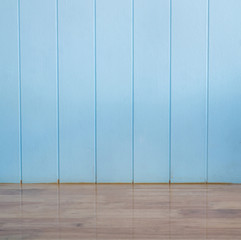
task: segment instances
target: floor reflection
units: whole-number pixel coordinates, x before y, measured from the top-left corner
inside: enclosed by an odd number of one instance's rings
[[[0,184],[0,239],[99,239],[181,239],[241,239],[241,185],[170,185],[166,184],[140,185],[122,184],[118,185],[106,184],[62,184],[58,185],[52,184],[26,184],[22,185],[8,184]]]

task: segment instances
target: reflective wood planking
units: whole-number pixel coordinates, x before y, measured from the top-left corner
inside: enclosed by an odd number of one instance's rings
[[[19,185],[15,184],[0,184],[0,239],[104,239],[186,239],[241,239],[241,185],[214,185],[178,184],[174,185],[162,184],[142,184],[138,185],[124,184],[30,184]]]

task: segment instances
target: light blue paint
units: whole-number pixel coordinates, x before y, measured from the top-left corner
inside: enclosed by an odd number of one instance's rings
[[[235,0],[211,0],[210,3],[210,87],[209,132],[209,172],[208,174],[210,182],[228,182],[241,183],[241,33],[240,29],[241,25],[241,1]]]
[[[94,77],[94,51],[93,38],[94,30],[93,1],[85,0],[81,1],[77,0],[59,0],[59,70],[60,92],[60,178],[61,182],[91,182],[95,181],[94,172],[94,110],[95,103],[94,98],[94,90],[95,86]]]
[[[210,33],[210,25],[209,27],[210,19],[210,0],[207,0],[207,8],[206,25],[207,23],[206,30],[206,40],[207,45],[206,52],[206,132],[205,155],[206,153],[205,159],[205,180],[207,184],[208,182],[208,166],[209,148],[209,135],[208,137],[209,131],[209,64],[209,59],[210,55],[209,53],[210,45],[209,41]]]
[[[0,182],[19,182],[22,178],[24,182],[57,182],[58,177],[63,182],[167,182],[171,178],[171,182],[223,182],[241,183],[241,81],[241,18],[240,14],[241,2],[237,0],[65,0],[1,0],[0,6]]]
[[[168,128],[169,108],[169,84],[170,76],[169,72],[170,54],[170,4],[168,0],[137,0],[135,2],[134,23],[135,29],[134,34],[135,38],[134,45],[134,76],[135,86],[134,91],[135,95],[134,102],[135,109],[134,114],[135,119],[134,123],[135,135],[135,149],[135,166],[134,170],[135,182],[169,182],[168,140],[169,134]]]
[[[132,147],[131,138],[131,51],[131,0],[97,0],[96,11],[96,53],[97,103],[97,182],[132,182],[131,162],[131,151]]]
[[[95,104],[94,111],[94,122],[95,126],[94,139],[94,169],[95,179],[95,183],[97,183],[97,94],[96,69],[96,0],[94,0],[94,17],[93,15],[94,21],[94,79],[95,83],[94,92],[94,100]]]
[[[19,89],[18,96],[19,114],[18,118],[19,116],[19,165],[20,179],[20,183],[22,183],[22,104],[21,87],[21,49],[20,32],[20,0],[18,0],[18,64],[18,83]]]
[[[56,46],[56,4],[55,0],[35,0],[31,1],[27,0],[21,0],[20,16],[21,32],[21,72],[22,94],[22,162],[23,182],[57,182],[57,129],[56,122],[57,117],[56,110]]]
[[[134,86],[134,64],[134,30],[135,32],[134,23],[134,0],[131,0],[131,92],[131,108],[132,112],[131,119],[131,129],[132,133],[131,140],[132,146],[131,152],[132,154],[131,158],[132,165],[131,163],[132,181],[133,184],[135,180],[135,175],[134,177],[135,171],[135,164],[134,160],[135,156],[134,149],[134,140],[135,142],[134,133],[134,96],[135,98],[134,91],[135,93]]]
[[[56,0],[56,69],[57,67],[56,72],[56,111],[57,117],[56,121],[57,129],[57,182],[60,182],[59,177],[60,179],[60,156],[59,158],[60,152],[60,139],[59,132],[60,128],[59,119],[59,109],[60,111],[59,102],[59,80],[59,2],[60,1]]]
[[[169,67],[169,73],[170,77],[169,84],[169,110],[168,127],[168,134],[169,132],[168,141],[169,147],[168,151],[169,169],[169,183],[171,183],[171,103],[172,97],[171,86],[172,80],[171,82],[172,76],[172,63],[171,65],[172,57],[172,0],[170,0],[170,34],[169,33],[170,39],[170,43],[169,60],[170,58]]]
[[[0,3],[0,35],[1,33],[0,42],[0,182],[19,182],[20,180],[19,148],[19,113],[18,94],[19,90],[18,81],[18,4],[17,0],[2,0]]]
[[[172,94],[171,117],[171,182],[205,182],[205,176],[206,164],[205,166],[206,154],[205,144],[206,138],[206,49],[207,45],[206,28],[207,0],[172,0],[172,67],[171,88]]]

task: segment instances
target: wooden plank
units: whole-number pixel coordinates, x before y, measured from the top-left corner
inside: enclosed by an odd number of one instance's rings
[[[170,70],[170,4],[168,0],[161,1],[157,0],[141,0],[135,1],[134,10],[135,8],[134,17],[134,84],[134,127],[135,131],[134,138],[135,142],[134,149],[134,172],[135,182],[169,182],[169,160],[168,156],[169,148],[169,128],[168,124],[169,118],[169,92]]]
[[[94,91],[95,87],[94,70],[94,8],[93,1],[86,0],[82,1],[76,0],[59,0],[59,66],[60,110],[59,115],[60,119],[60,182],[94,182],[95,179],[94,174],[94,120],[95,104]]]
[[[131,136],[131,1],[127,0],[97,0],[96,12],[97,16],[96,37],[96,45],[97,49],[96,56],[97,63],[96,67],[97,79],[97,172],[98,182],[129,182],[132,180],[131,171],[131,151],[132,147]]]
[[[16,0],[2,0],[0,3],[0,31],[1,35],[0,40],[0,182],[20,182],[19,143],[19,107],[18,96],[19,92],[18,79],[19,76],[18,67],[18,5]]]
[[[22,140],[23,182],[57,182],[57,115],[56,100],[57,99],[56,76],[56,1],[52,0],[34,0],[30,1],[26,0],[21,0],[20,13],[21,44],[22,100]]]
[[[121,239],[130,240],[134,239],[157,240],[177,239],[182,240],[193,239],[197,240],[210,239],[230,239],[239,240],[241,235],[241,185],[184,184],[175,184],[171,185],[165,184],[139,184],[135,185],[127,184],[41,184],[23,184],[20,188],[19,184],[1,184],[0,189],[0,221],[1,225],[0,238],[5,239],[75,239],[101,240],[108,239]]]
[[[207,0],[199,0],[195,1],[191,0],[172,0],[172,59],[171,90],[172,101],[171,110],[171,181],[176,182],[205,182],[206,160],[205,150],[206,132],[206,70],[207,64],[206,60],[207,44],[207,4]]]
[[[212,0],[210,3],[210,83],[209,136],[209,182],[226,182],[241,183],[241,110],[241,67],[241,34],[240,30],[241,22],[241,17],[240,12],[241,6],[241,2],[236,0]]]

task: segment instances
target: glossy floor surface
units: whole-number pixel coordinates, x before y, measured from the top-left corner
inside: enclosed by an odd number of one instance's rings
[[[167,185],[133,185],[89,184],[83,185],[73,184],[28,184],[24,185],[6,184],[0,184],[0,239],[104,239],[180,239],[241,239],[241,185]]]

